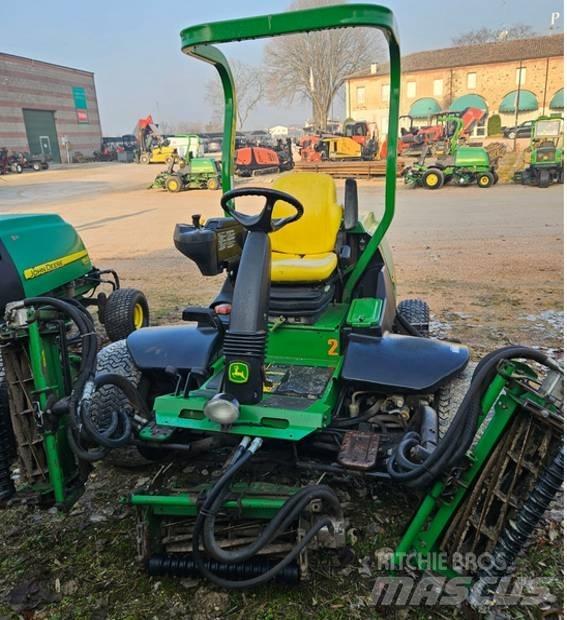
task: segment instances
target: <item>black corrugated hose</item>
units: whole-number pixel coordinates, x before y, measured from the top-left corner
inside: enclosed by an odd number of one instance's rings
[[[403,442],[403,455],[397,451],[392,454],[387,463],[388,473],[393,480],[411,487],[426,488],[430,486],[446,472],[462,464],[463,460],[475,437],[479,419],[482,413],[481,402],[486,389],[496,375],[499,362],[503,360],[520,359],[531,360],[554,370],[561,370],[557,364],[541,351],[521,346],[509,346],[497,350],[484,357],[478,364],[470,386],[447,432],[440,441],[438,446],[424,462],[412,464],[408,459],[408,453],[415,440],[408,437],[408,441]]]
[[[209,570],[202,556],[200,549],[201,540],[206,551],[217,560],[230,564],[244,562],[268,544],[291,524],[313,499],[320,499],[330,506],[332,513],[338,516],[342,514],[339,500],[331,489],[323,485],[314,485],[303,489],[289,499],[265,528],[255,542],[241,550],[231,551],[221,550],[214,538],[214,524],[215,516],[225,500],[231,481],[239,470],[247,463],[261,444],[261,440],[257,438],[243,451],[240,447],[240,454],[236,453],[228,467],[208,493],[197,517],[192,536],[192,550],[194,562],[203,576],[219,586],[234,589],[243,589],[258,586],[271,580],[287,566],[293,562],[323,527],[333,528],[333,520],[328,516],[321,516],[284,558],[261,575],[246,580],[231,580],[220,577]]]

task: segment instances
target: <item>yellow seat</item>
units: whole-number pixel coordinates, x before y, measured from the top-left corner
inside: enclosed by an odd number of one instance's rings
[[[335,184],[330,175],[308,172],[284,174],[273,183],[273,188],[288,193],[300,200],[304,208],[304,214],[299,220],[270,235],[272,247],[272,259],[271,280],[276,283],[305,283],[320,282],[329,278],[335,270],[338,262],[335,250],[336,238],[342,221],[342,207],[337,203]],[[274,208],[273,218],[282,217],[295,213],[293,207],[278,200]]]

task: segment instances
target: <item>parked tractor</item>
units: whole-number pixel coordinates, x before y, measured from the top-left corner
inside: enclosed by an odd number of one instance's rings
[[[14,451],[23,463],[29,446],[10,423],[22,416],[34,434],[39,478],[57,506],[70,505],[83,485],[85,465],[128,447],[169,464],[129,494],[128,502],[138,510],[137,552],[151,576],[202,576],[221,588],[244,589],[274,581],[294,584],[309,577],[309,555],[322,549],[341,550],[347,543],[347,515],[336,491],[337,480],[381,481],[382,500],[388,501],[388,486],[406,489],[418,508],[396,518],[408,525],[394,553],[393,561],[449,577],[460,571],[454,558],[493,554],[498,561],[460,573],[472,603],[490,596],[499,577],[508,572],[563,483],[563,368],[545,352],[515,345],[498,350],[481,359],[459,407],[454,407],[458,377],[470,361],[467,346],[429,337],[429,308],[424,300],[397,301],[392,259],[385,235],[394,217],[400,53],[393,13],[382,5],[344,4],[193,26],[181,31],[183,52],[215,66],[222,80],[226,108],[223,146],[221,214],[202,224],[200,216],[175,226],[174,245],[207,276],[225,275],[220,291],[207,307],[187,306],[181,317],[189,324],[141,329],[97,352],[92,325],[75,301],[21,296],[8,310],[2,332],[4,357],[12,399],[2,413],[3,476],[7,481]],[[368,231],[359,219],[356,181],[347,179],[343,201],[338,198],[334,180],[327,174],[287,172],[268,187],[232,187],[234,164],[234,84],[229,64],[215,44],[354,26],[383,30],[389,42],[392,119],[386,164],[386,185],[381,222]],[[265,205],[254,215],[238,210],[241,197],[263,197]]]
[[[555,116],[540,116],[531,126],[531,140],[528,152],[528,165],[525,170],[515,173],[513,182],[537,186],[543,188],[549,187],[553,183],[563,183],[564,177],[563,119]]]
[[[442,139],[434,144],[423,146],[422,155],[418,161],[406,167],[402,173],[405,184],[411,187],[421,186],[427,189],[438,189],[452,182],[457,185],[466,186],[475,183],[482,188],[488,188],[498,182],[498,175],[496,171],[496,162],[491,159],[487,150],[481,147],[474,147],[461,144],[463,129],[463,120],[461,115],[449,113],[437,116],[437,124],[445,128]],[[439,151],[442,155],[432,162],[425,162],[431,148]]]
[[[193,158],[189,152],[189,156],[177,162],[170,162],[166,170],[157,175],[150,188],[154,188],[165,189],[170,192],[175,193],[191,189],[203,189],[216,190],[220,188],[220,166],[218,161],[212,158],[200,157]]]

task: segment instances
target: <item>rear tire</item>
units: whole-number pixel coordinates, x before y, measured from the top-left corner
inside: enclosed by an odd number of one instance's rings
[[[217,178],[216,177],[212,177],[207,180],[207,189],[212,190],[218,190],[219,188],[219,182]]]
[[[433,168],[426,170],[422,176],[422,184],[424,188],[428,189],[433,190],[441,188],[444,184],[444,175],[442,171],[436,168]]]
[[[490,172],[485,172],[477,174],[477,183],[478,187],[485,189],[491,187],[494,183],[494,175]]]
[[[42,167],[40,163],[38,162],[33,162],[32,165],[33,170],[36,171],[41,171]]]
[[[399,302],[397,309],[397,314],[407,321],[422,337],[429,337],[430,310],[427,302],[420,299],[410,299]]]
[[[113,341],[118,341],[124,339],[131,333],[136,330],[149,325],[150,316],[148,303],[144,294],[140,290],[129,288],[121,288],[112,292],[108,298],[104,307],[103,316],[103,323],[109,339]]]
[[[497,172],[493,172],[493,184],[495,185],[497,184],[499,180],[499,176],[498,176]]]
[[[437,412],[438,418],[438,427],[440,439],[445,435],[467,391],[473,376],[474,368],[477,366],[469,363],[467,367],[443,385],[435,394],[434,407]]]

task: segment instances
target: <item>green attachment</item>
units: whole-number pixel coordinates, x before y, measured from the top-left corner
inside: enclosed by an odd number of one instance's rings
[[[0,249],[4,249],[16,272],[24,293],[24,297],[40,296],[61,288],[73,281],[85,276],[93,267],[86,249],[80,237],[72,226],[63,220],[58,214],[29,214],[27,215],[0,215]],[[3,277],[14,279],[13,273],[6,275],[2,270]]]
[[[346,322],[350,327],[369,328],[379,325],[383,306],[383,300],[375,298],[361,298],[353,300],[351,304],[347,317]]]
[[[508,430],[513,419],[523,410],[543,410],[547,416],[554,409],[541,397],[525,389],[514,380],[521,378],[529,382],[536,378],[531,368],[519,362],[509,360],[499,367],[498,375],[494,378],[485,393],[481,403],[482,413],[479,423],[479,432],[476,442],[468,453],[466,466],[456,480],[438,481],[427,494],[404,534],[394,553],[394,563],[401,567],[408,555],[415,556],[417,566],[430,569],[440,574],[451,577],[456,575],[452,567],[448,566],[443,554],[436,553],[442,540],[461,506],[474,484],[498,449],[498,445]]]
[[[214,65],[218,72],[223,86],[225,102],[224,129],[222,159],[222,187],[224,192],[231,190],[233,181],[236,120],[236,98],[234,81],[227,59],[214,45],[231,42],[337,28],[356,27],[376,28],[383,31],[388,43],[390,58],[390,92],[389,127],[387,142],[386,181],[384,213],[380,223],[346,282],[343,294],[343,301],[350,301],[352,292],[373,258],[393,218],[395,207],[397,142],[400,88],[400,55],[396,25],[392,12],[387,8],[372,4],[340,4],[310,9],[203,24],[184,29],[181,33],[182,52]]]

